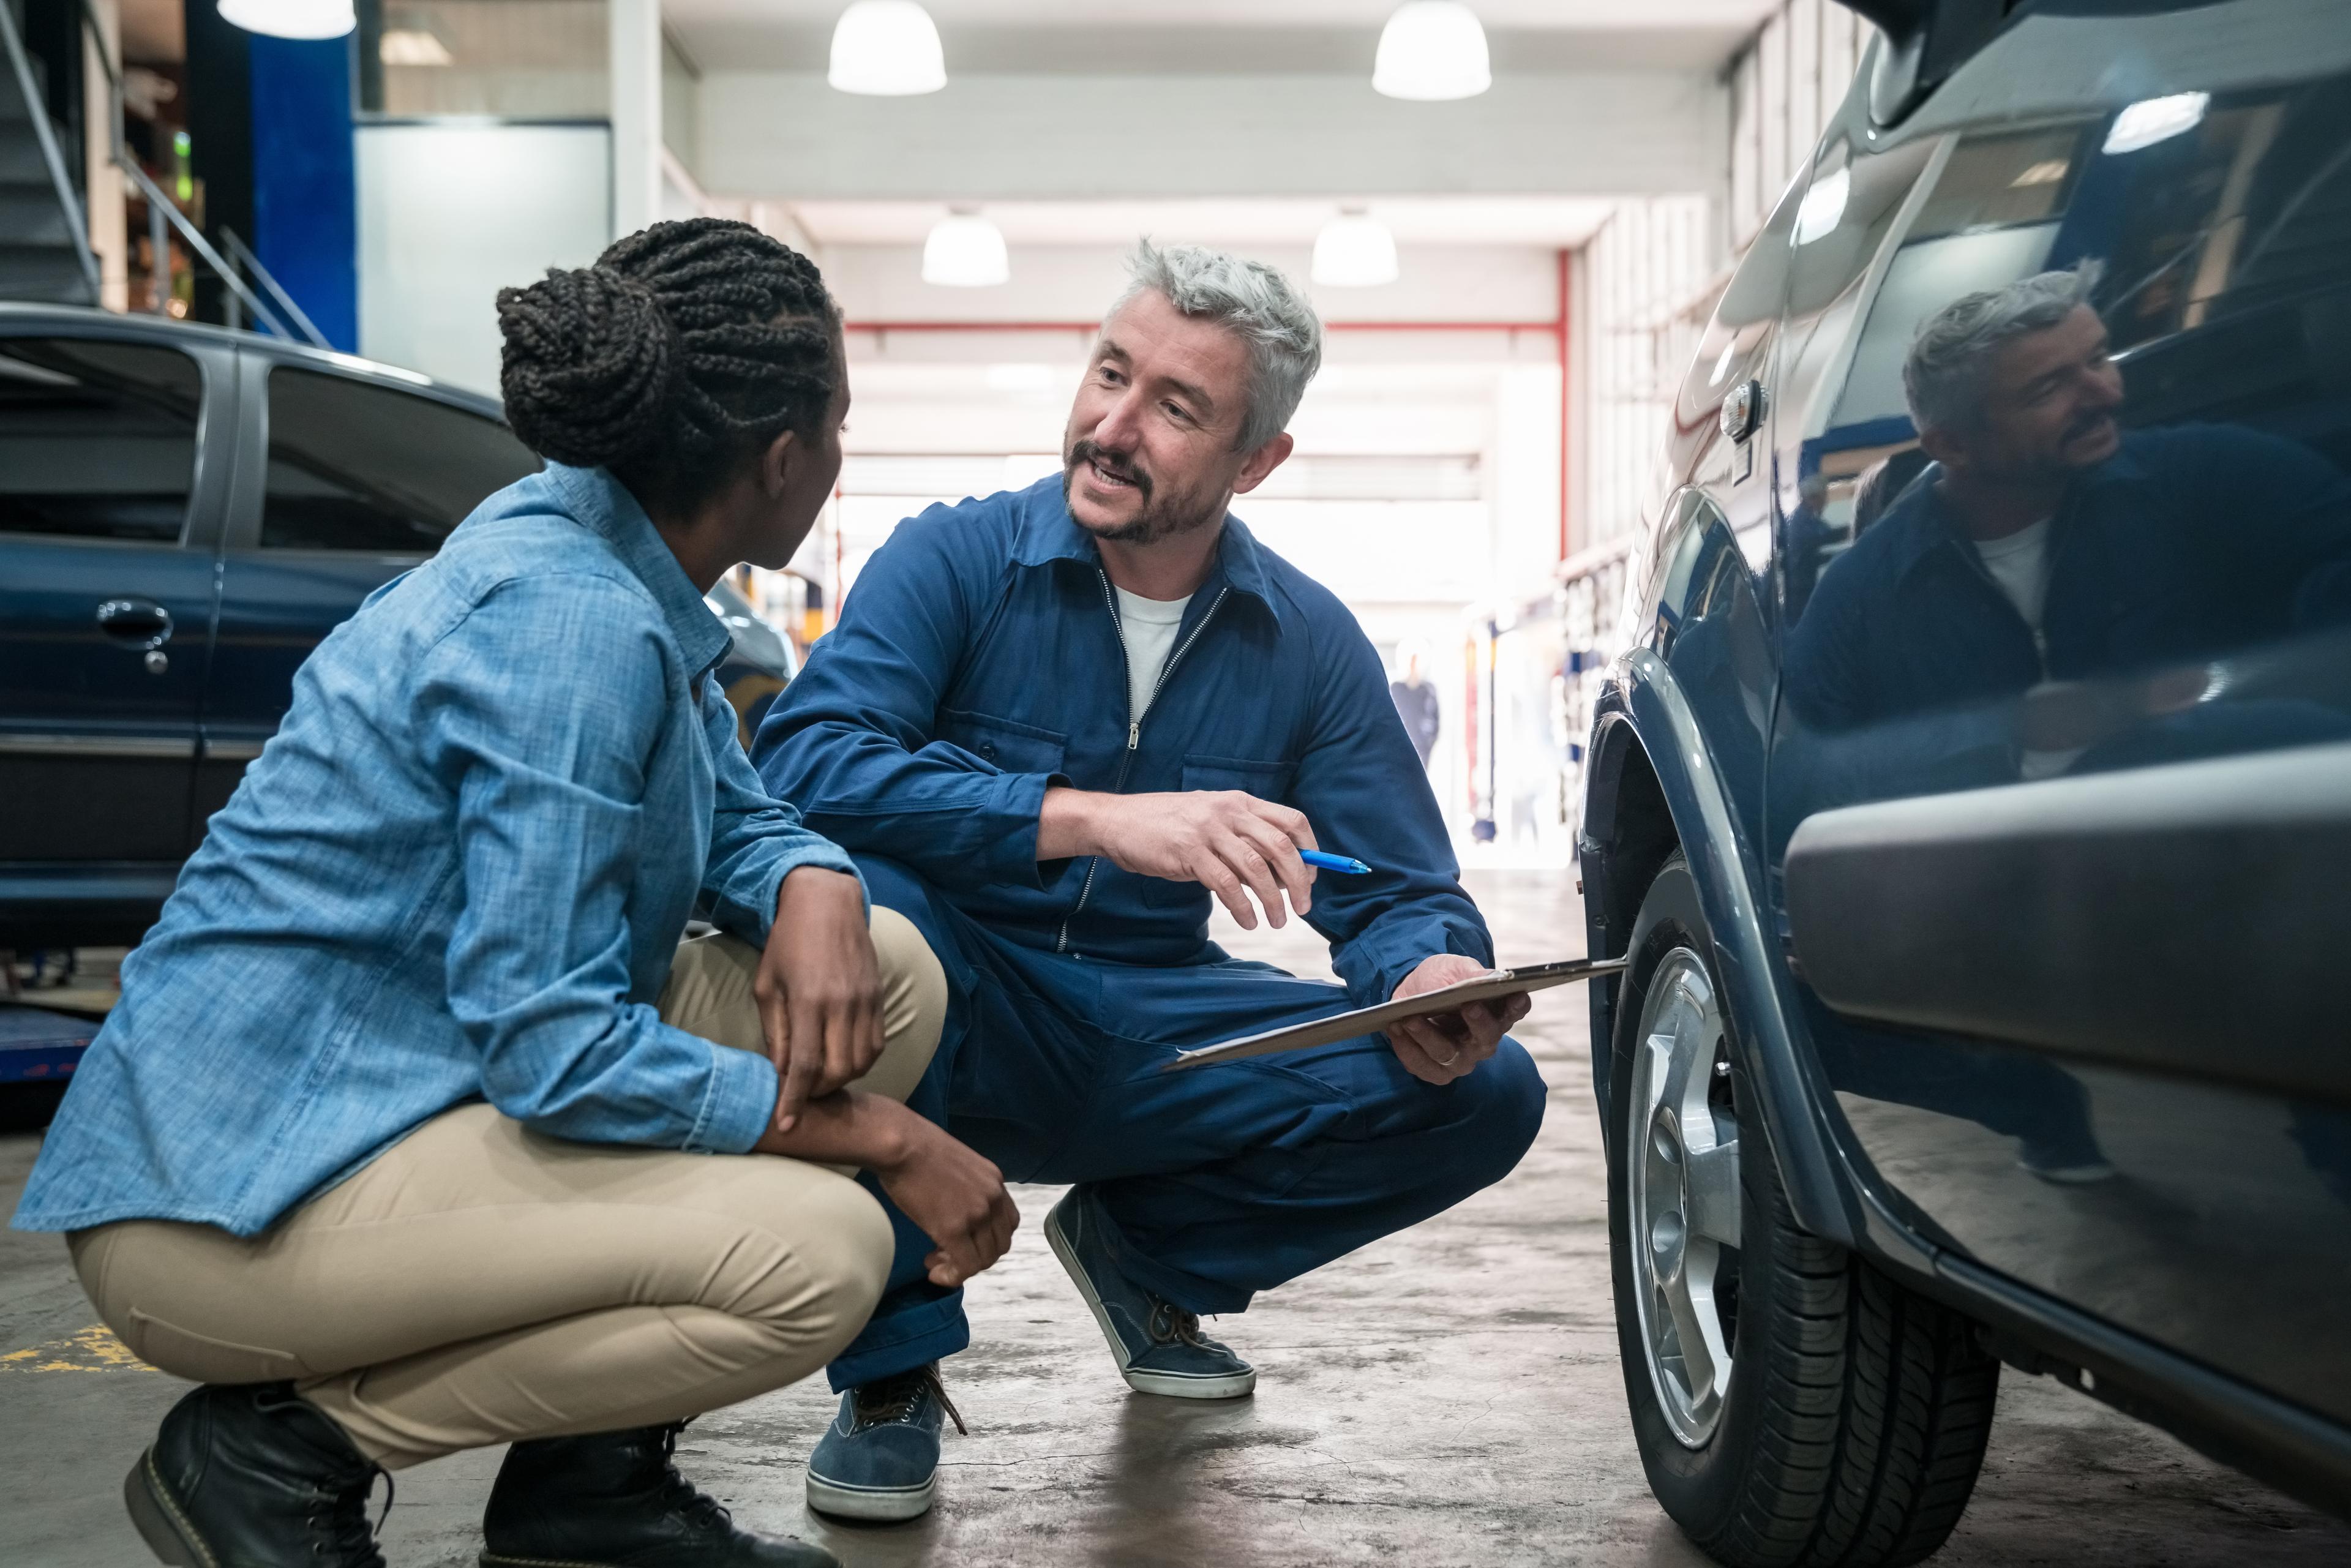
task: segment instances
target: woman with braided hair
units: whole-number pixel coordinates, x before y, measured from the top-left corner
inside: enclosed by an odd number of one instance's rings
[[[706,219],[660,225],[614,244],[596,264],[499,295],[507,417],[546,468],[486,500],[433,560],[381,589],[302,666],[287,718],[190,862],[62,1105],[14,1223],[66,1232],[78,1274],[106,1322],[146,1362],[197,1381],[125,1482],[132,1521],[162,1562],[220,1568],[382,1568],[367,1511],[375,1475],[468,1448],[511,1443],[485,1513],[483,1564],[740,1568],[832,1563],[820,1547],[747,1533],[671,1465],[677,1430],[695,1415],[784,1385],[825,1363],[862,1327],[890,1270],[893,1232],[874,1189],[936,1241],[925,1271],[950,1286],[996,1260],[1016,1220],[998,1169],[901,1104],[937,1043],[946,988],[937,962],[907,920],[868,904],[851,860],[762,789],[711,672],[729,641],[702,596],[737,561],[784,565],[834,486],[849,393],[836,312],[812,264],[747,225]],[[680,942],[697,909],[718,933]]]

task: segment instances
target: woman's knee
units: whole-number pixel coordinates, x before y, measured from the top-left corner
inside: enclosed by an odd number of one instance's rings
[[[894,1239],[892,1225],[880,1202],[852,1178],[792,1162],[789,1187],[746,1218],[771,1242],[778,1266],[762,1270],[755,1285],[727,1309],[798,1335],[836,1335],[843,1344],[864,1324],[883,1291],[893,1259]]]

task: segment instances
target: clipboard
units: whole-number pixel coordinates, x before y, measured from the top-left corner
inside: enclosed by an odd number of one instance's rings
[[[1626,966],[1626,958],[1570,960],[1520,967],[1480,977],[1434,991],[1186,1051],[1163,1065],[1158,1071],[1170,1071],[1230,1061],[1314,1048],[1378,1031],[1405,1019],[1449,1012],[1466,1004],[1543,989],[1621,972]]]

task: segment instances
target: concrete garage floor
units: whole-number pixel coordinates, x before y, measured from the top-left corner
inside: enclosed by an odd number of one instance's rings
[[[802,1511],[800,1466],[833,1401],[812,1383],[707,1417],[686,1431],[680,1461],[751,1526],[822,1539],[851,1565],[1230,1565],[1246,1568],[1330,1563],[1681,1565],[1703,1563],[1649,1499],[1626,1425],[1609,1296],[1602,1164],[1590,1089],[1582,993],[1547,995],[1523,1031],[1551,1082],[1552,1107],[1539,1145],[1510,1180],[1433,1222],[1362,1251],[1216,1325],[1263,1370],[1256,1397],[1222,1406],[1131,1396],[1037,1228],[1058,1189],[1021,1189],[1025,1223],[1009,1258],[971,1292],[976,1343],[946,1374],[974,1434],[948,1439],[940,1507],[917,1524],[866,1529],[826,1525]],[[1941,1564],[2177,1565],[2351,1563],[2351,1531],[2076,1394],[2009,1372],[1982,1483]],[[110,1354],[54,1238],[0,1233],[0,1562],[11,1568],[122,1568],[148,1561],[120,1511],[119,1481],[181,1385]],[[499,1456],[463,1455],[402,1474],[385,1538],[394,1568],[455,1568],[474,1563],[476,1519]],[[1531,960],[1580,950],[1582,925],[1569,874],[1490,873],[1469,879],[1503,936],[1503,956]],[[1318,942],[1297,932],[1231,936],[1235,950],[1325,973]],[[0,1212],[13,1207],[37,1137],[0,1135]]]

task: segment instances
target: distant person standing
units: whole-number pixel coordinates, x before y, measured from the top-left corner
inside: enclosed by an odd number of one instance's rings
[[[1439,701],[1436,686],[1423,674],[1423,656],[1417,650],[1405,653],[1403,677],[1391,683],[1389,692],[1425,770],[1429,763],[1440,728]]]

